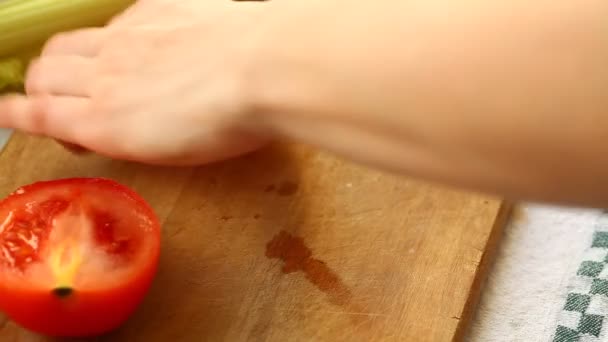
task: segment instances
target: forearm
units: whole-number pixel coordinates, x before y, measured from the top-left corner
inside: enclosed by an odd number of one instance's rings
[[[264,55],[266,66],[260,79],[259,110],[269,128],[281,135],[326,148],[353,159],[407,174],[515,197],[603,205],[608,202],[608,95],[608,45],[603,15],[608,7],[600,2],[501,2],[465,1],[458,3],[447,1],[386,1],[383,5],[356,3],[343,9],[319,2],[315,11],[301,8],[296,16],[285,15],[280,44],[269,44]]]

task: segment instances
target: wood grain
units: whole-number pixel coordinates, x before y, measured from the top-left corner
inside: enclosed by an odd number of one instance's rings
[[[0,195],[4,196],[21,185],[40,180],[79,176],[100,176],[113,178],[135,189],[151,203],[163,222],[163,246],[160,269],[152,289],[140,309],[124,327],[109,335],[91,341],[453,341],[460,337],[473,311],[491,255],[491,245],[497,243],[508,208],[499,200],[456,191],[370,170],[302,146],[277,145],[240,159],[199,168],[159,168],[114,161],[91,155],[77,157],[50,140],[15,134],[0,156]],[[22,330],[5,318],[0,318],[0,342],[53,341]]]

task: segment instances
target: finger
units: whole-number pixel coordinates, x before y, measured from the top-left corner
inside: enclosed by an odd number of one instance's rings
[[[104,43],[107,33],[105,28],[87,28],[74,31],[57,34],[49,39],[45,45],[42,52],[42,56],[59,55],[76,55],[86,57],[93,57],[97,55]]]
[[[25,84],[26,90],[28,94],[46,94],[76,96],[89,96],[88,87],[93,77],[94,62],[93,59],[77,56],[46,56],[30,63],[27,73]]]
[[[77,144],[83,136],[82,129],[86,123],[88,110],[90,106],[89,100],[85,98],[75,97],[53,96],[32,96],[28,97],[20,95],[11,95],[13,96],[0,97],[0,127],[15,129],[33,134],[49,136],[50,137]]]

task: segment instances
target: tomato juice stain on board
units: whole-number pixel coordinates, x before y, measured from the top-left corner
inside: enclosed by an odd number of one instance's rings
[[[307,279],[320,290],[327,294],[331,303],[341,306],[348,305],[352,298],[352,293],[343,283],[341,279],[323,261],[313,258],[311,250],[306,246],[301,238],[292,235],[285,231],[282,231],[267,243],[265,256],[269,258],[274,258],[282,260],[285,263],[281,271],[286,274],[300,271],[304,273]]]
[[[275,192],[280,196],[291,196],[298,192],[299,187],[297,183],[290,181],[284,181],[277,186],[273,184],[271,184],[265,187],[264,192],[268,193]]]
[[[290,196],[295,194],[298,190],[298,184],[297,184],[293,182],[286,181],[282,183],[281,183],[277,191],[277,193],[281,196]]]

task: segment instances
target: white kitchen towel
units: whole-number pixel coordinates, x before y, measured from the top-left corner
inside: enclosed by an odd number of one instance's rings
[[[537,205],[523,205],[508,225],[500,245],[496,261],[491,271],[467,340],[473,342],[545,342],[608,341],[608,319],[604,320],[603,316],[608,316],[608,282],[604,283],[603,278],[608,278],[608,267],[604,270],[608,248],[608,236],[601,233],[608,230],[608,216],[597,210],[552,207]]]

